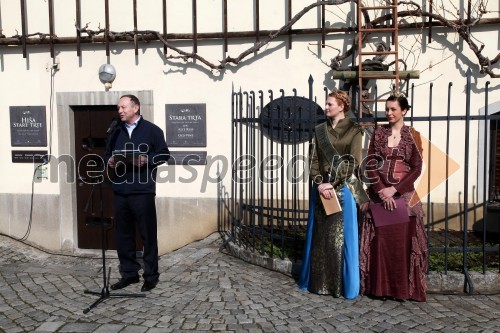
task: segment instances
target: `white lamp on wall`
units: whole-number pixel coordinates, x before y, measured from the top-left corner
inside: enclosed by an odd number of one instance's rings
[[[112,83],[114,80],[116,76],[116,71],[114,67],[110,64],[104,64],[100,66],[99,71],[99,78],[100,80],[104,85],[106,89],[110,89],[112,87]]]

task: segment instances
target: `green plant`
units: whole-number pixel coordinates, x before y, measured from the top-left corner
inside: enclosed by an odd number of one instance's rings
[[[449,252],[447,255],[447,270],[452,271],[463,271],[463,254],[460,252]],[[483,254],[478,252],[472,252],[467,254],[467,269],[470,271],[483,271]],[[429,254],[429,271],[445,271],[445,253],[439,253],[435,252]],[[486,261],[487,265],[486,270],[499,270],[498,253],[486,253],[487,260]]]
[[[248,229],[239,231],[238,237],[241,243],[246,247],[270,257],[279,258],[287,258],[293,261],[301,260],[306,235],[306,231],[304,227],[296,228],[287,228],[283,231],[279,229],[272,229],[265,227],[254,231]],[[463,242],[463,232],[438,230],[429,232],[430,240],[429,271],[445,271],[445,258],[447,261],[446,269],[449,271],[463,271],[463,254],[461,250]],[[469,252],[467,255],[467,269],[470,271],[482,271],[483,259],[483,252]],[[496,252],[486,252],[486,269],[499,271],[499,258],[500,254],[497,250]],[[479,249],[483,246],[482,239],[477,237],[472,232],[468,234],[468,248],[474,248]],[[485,246],[491,248],[498,248],[498,244],[487,242]],[[446,242],[449,253],[440,252],[445,246]],[[283,243],[281,237],[285,237]]]
[[[444,230],[434,230],[429,232],[430,251],[429,258],[429,271],[444,271],[446,259],[447,265],[446,269],[452,271],[463,271],[463,254],[462,249],[464,241],[464,232],[451,230],[447,232]],[[467,232],[467,248],[471,251],[467,253],[467,269],[470,271],[483,271],[483,255],[482,251],[478,251],[483,247],[483,242],[482,238],[477,236],[474,232]],[[485,242],[484,245],[487,248],[496,248],[496,251],[485,252],[486,270],[499,270],[499,256],[498,245],[492,242]],[[443,252],[446,247],[447,255]],[[469,249],[476,248],[474,252]],[[440,252],[436,252],[439,248]]]

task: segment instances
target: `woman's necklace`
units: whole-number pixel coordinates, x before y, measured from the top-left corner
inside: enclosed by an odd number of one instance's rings
[[[388,143],[389,147],[395,147],[399,144],[400,140],[401,137],[399,132],[395,133],[391,133],[391,134],[388,139]]]

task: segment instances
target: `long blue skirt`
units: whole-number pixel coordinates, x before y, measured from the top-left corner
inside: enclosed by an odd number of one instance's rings
[[[343,201],[342,208],[343,208],[344,234],[343,265],[343,296],[347,299],[354,299],[359,295],[360,289],[359,251],[358,225],[356,205],[353,195],[345,185],[341,188]],[[308,221],[303,256],[302,267],[299,279],[298,286],[300,290],[308,291],[310,272],[310,256],[312,239],[314,224],[314,209],[318,194],[317,187],[315,184],[311,190]]]

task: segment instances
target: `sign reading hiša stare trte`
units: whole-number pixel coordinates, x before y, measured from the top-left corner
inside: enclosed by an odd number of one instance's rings
[[[45,106],[10,106],[10,118],[11,140],[11,146],[21,146],[28,147],[33,146],[38,147],[47,145],[46,120],[46,110]]]

